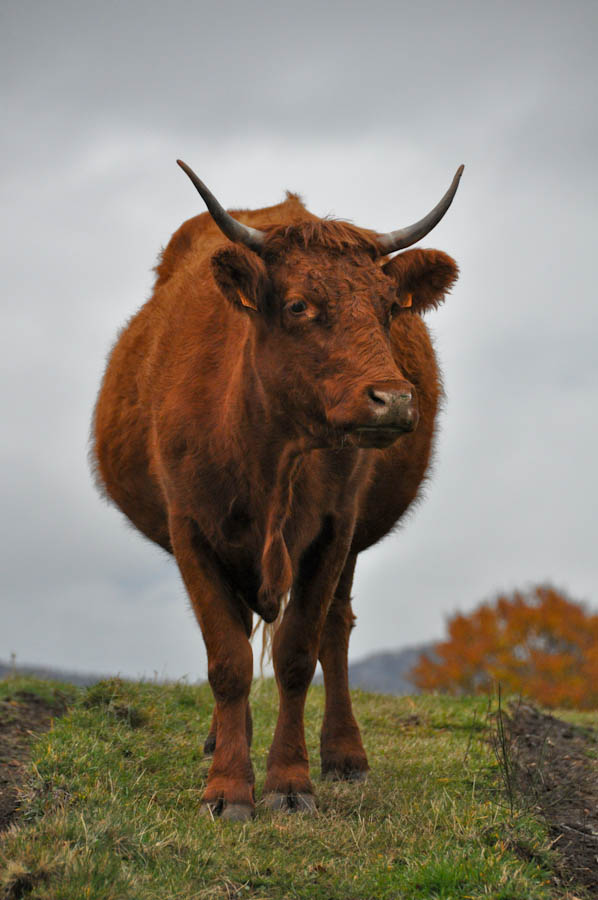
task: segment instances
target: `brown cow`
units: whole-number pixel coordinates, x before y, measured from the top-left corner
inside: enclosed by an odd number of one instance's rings
[[[316,809],[302,724],[305,698],[319,656],[325,676],[326,704],[321,737],[322,776],[355,780],[364,777],[369,767],[351,705],[347,675],[348,641],[353,622],[350,593],[357,555],[388,533],[413,501],[428,467],[441,386],[434,353],[421,313],[439,304],[458,276],[455,262],[441,251],[416,249],[388,258],[423,237],[445,214],[457,189],[462,167],[439,205],[416,225],[384,235],[309,214],[295,194],[270,209],[226,213],[196,175],[180,162],[211,210],[184,223],[172,238],[159,263],[154,294],[126,326],[111,353],[95,411],[93,450],[99,486],[142,533],[175,556],[203,634],[216,709],[205,749],[215,750],[202,809],[229,819],[246,819],[254,813],[254,777],[250,758],[251,720],[248,699],[253,672],[251,637],[253,611],[270,623],[277,618],[283,597],[290,595],[272,645],[280,701],[278,720],[268,760],[263,802],[272,809]]]

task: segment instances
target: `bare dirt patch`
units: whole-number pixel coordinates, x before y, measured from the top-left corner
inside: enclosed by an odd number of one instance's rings
[[[66,702],[57,691],[54,699],[50,702],[28,691],[16,691],[13,695],[5,699],[0,699],[0,831],[5,830],[16,815],[18,803],[18,789],[25,778],[31,743],[36,736],[50,728],[53,719],[65,711]]]
[[[598,896],[598,763],[596,759],[598,748],[598,735],[589,729],[572,725],[527,705],[513,706],[506,722],[509,744],[512,786],[548,823],[562,861],[557,877],[565,884],[577,883],[586,887],[592,896]]]

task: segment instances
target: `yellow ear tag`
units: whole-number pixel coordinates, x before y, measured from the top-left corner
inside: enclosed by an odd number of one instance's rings
[[[404,308],[408,308],[412,306],[412,294],[410,293],[406,295],[406,297],[402,299],[401,306]]]
[[[238,291],[238,295],[242,305],[248,308],[255,310],[256,306],[250,302],[248,298],[240,291]]]

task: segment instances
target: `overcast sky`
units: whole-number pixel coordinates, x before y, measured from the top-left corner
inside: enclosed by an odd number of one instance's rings
[[[442,309],[427,316],[442,366],[447,394],[432,477],[422,502],[400,531],[360,558],[354,592],[358,623],[353,635],[351,656],[442,637],[447,616],[502,591],[549,580],[598,609],[596,520],[598,387],[596,271],[597,11],[596,2],[383,3],[106,2],[4,0],[0,8],[0,58],[2,259],[1,445],[2,496],[0,660],[14,651],[20,661],[109,673],[205,677],[206,663],[202,641],[172,559],[131,530],[117,511],[98,499],[86,461],[89,421],[106,356],[119,328],[150,294],[156,254],[183,220],[203,210],[201,200],[173,161],[180,156],[192,165],[227,207],[253,207],[279,202],[287,188],[300,192],[313,212],[343,217],[379,230],[398,228],[419,218],[438,201],[462,161],[466,168],[455,203],[425,244],[455,256],[462,278]]]

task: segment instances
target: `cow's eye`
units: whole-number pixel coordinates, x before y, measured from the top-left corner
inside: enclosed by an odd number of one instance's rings
[[[297,316],[301,314],[306,311],[307,307],[307,303],[303,300],[296,300],[290,304],[288,308],[292,314]]]

